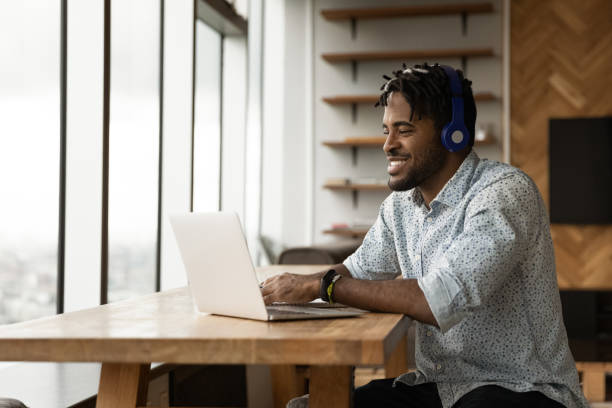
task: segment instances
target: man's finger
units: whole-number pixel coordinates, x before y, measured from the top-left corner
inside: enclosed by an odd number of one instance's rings
[[[271,277],[265,280],[262,285],[265,286],[266,286],[272,283],[277,277],[278,276],[274,276],[272,277]]]
[[[271,285],[266,285],[268,286],[263,286],[261,289],[262,295],[266,296],[274,292],[274,290]]]

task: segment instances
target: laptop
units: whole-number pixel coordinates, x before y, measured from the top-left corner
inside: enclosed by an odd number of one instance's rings
[[[321,301],[304,304],[274,304],[270,306],[265,305],[238,216],[232,212],[216,212],[212,213],[193,213],[171,216],[170,220],[187,274],[189,288],[198,312],[268,321],[348,317],[361,315],[365,311],[340,305],[330,305]]]

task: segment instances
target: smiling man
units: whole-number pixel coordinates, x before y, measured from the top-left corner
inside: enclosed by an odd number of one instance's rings
[[[377,380],[355,390],[355,408],[369,407],[589,407],[579,387],[578,378],[563,322],[547,213],[537,188],[527,175],[511,166],[479,158],[473,149],[476,110],[470,82],[451,67],[423,64],[394,72],[394,78],[386,77],[379,103],[385,107],[382,126],[386,139],[383,149],[388,159],[389,186],[393,191],[382,204],[376,221],[355,253],[331,270],[308,276],[284,274],[265,281],[262,291],[266,302],[306,302],[318,298],[370,310],[405,314],[416,320],[416,371],[393,379]]]

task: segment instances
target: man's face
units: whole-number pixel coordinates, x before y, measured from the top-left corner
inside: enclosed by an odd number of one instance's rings
[[[389,187],[396,191],[405,191],[418,186],[438,171],[446,161],[448,152],[442,146],[439,134],[435,131],[433,119],[424,117],[420,119],[415,115],[410,122],[411,108],[401,93],[394,92],[389,95],[383,118],[383,131],[387,138],[383,147],[389,162],[387,170],[390,176]]]

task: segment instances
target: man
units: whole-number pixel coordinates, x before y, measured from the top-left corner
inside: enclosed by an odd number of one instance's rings
[[[308,276],[286,274],[269,279],[262,288],[265,301],[308,302],[320,296],[324,299],[364,309],[405,314],[416,320],[416,372],[404,374],[396,379],[377,380],[355,390],[355,407],[575,407],[589,407],[579,387],[578,378],[563,322],[547,213],[537,188],[528,176],[512,166],[480,159],[473,150],[476,110],[470,82],[461,72],[445,66],[424,64],[394,72],[394,78],[387,77],[379,103],[384,106],[383,131],[387,138],[383,148],[388,158],[389,187],[394,191],[382,204],[377,219],[357,251],[331,270]]]

